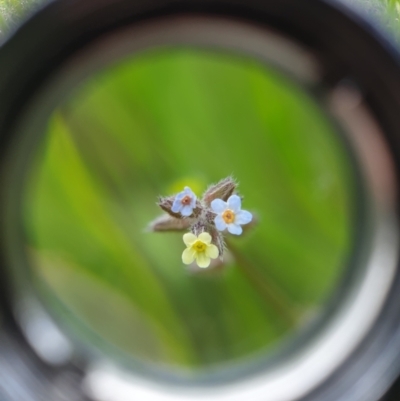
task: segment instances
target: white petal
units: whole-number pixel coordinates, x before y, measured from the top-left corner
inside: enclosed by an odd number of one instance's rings
[[[205,232],[201,233],[198,237],[198,239],[202,241],[207,244],[210,244],[211,243],[211,239],[212,239],[210,234],[208,232]]]
[[[227,203],[228,203],[228,208],[232,210],[236,213],[240,211],[241,207],[241,198],[237,195],[233,195],[231,196],[230,196]]]
[[[232,223],[233,224],[228,224],[227,228],[230,233],[236,235],[240,235],[242,232],[242,227],[239,225],[234,224]]]
[[[182,206],[182,204],[180,200],[179,198],[178,200],[178,194],[174,201],[172,206],[171,209],[172,212],[177,213],[181,210]]]
[[[186,205],[184,206],[183,206],[180,212],[182,216],[186,216],[186,217],[191,215],[193,212],[193,207],[192,209],[191,205]]]
[[[206,252],[206,256],[212,258],[212,259],[216,259],[219,255],[219,252],[217,246],[213,245],[215,244],[211,244],[207,247]]]
[[[189,247],[190,246],[197,240],[197,236],[192,233],[185,233],[183,236],[183,241],[185,244],[185,245]]]
[[[206,256],[207,255],[203,252],[201,252],[197,254],[197,260],[196,260],[199,267],[204,268],[208,267],[210,264],[210,258]]]
[[[235,222],[233,223],[241,225],[249,223],[252,219],[252,215],[250,212],[243,210],[242,210],[238,212],[235,217]]]
[[[222,213],[227,207],[227,203],[220,199],[214,199],[211,203],[211,208],[214,212],[218,213]]]
[[[183,263],[188,265],[189,264],[193,262],[195,258],[195,252],[192,248],[188,248],[184,250],[182,254],[182,259]]]
[[[221,215],[218,215],[214,220],[215,225],[217,229],[217,230],[222,231],[226,229],[226,224]]]

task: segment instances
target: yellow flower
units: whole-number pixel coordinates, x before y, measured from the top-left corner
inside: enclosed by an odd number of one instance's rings
[[[187,247],[184,251],[182,255],[182,260],[184,264],[188,264],[192,263],[195,258],[199,267],[204,268],[208,267],[210,264],[210,259],[216,259],[219,255],[218,247],[211,243],[211,236],[208,232],[204,232],[197,236],[191,233],[187,233],[183,235],[183,240]]]

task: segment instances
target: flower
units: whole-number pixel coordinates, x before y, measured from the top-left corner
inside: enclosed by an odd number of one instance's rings
[[[208,267],[210,264],[210,259],[215,259],[219,256],[219,252],[217,246],[211,243],[211,235],[207,232],[202,232],[198,237],[192,233],[187,233],[183,235],[183,240],[187,247],[184,251],[182,255],[182,260],[184,264],[188,264],[192,263],[195,258],[199,267],[204,268]]]
[[[194,207],[195,209],[197,197],[189,187],[185,187],[183,191],[176,195],[172,206],[171,211],[175,213],[181,213],[181,215],[186,217],[191,215],[193,212]]]
[[[214,224],[219,231],[223,231],[227,228],[231,234],[239,235],[242,233],[242,229],[241,225],[249,223],[252,219],[252,215],[249,211],[241,210],[241,200],[239,196],[235,195],[231,195],[226,203],[221,199],[216,199],[211,202],[211,208],[217,215],[214,220]]]

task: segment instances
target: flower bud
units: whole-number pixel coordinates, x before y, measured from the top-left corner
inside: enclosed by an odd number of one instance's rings
[[[209,207],[212,201],[217,198],[221,199],[225,201],[235,192],[237,185],[236,181],[231,177],[227,177],[216,184],[212,184],[205,192],[202,199],[205,204]]]
[[[148,224],[147,231],[157,232],[174,231],[186,231],[192,225],[195,220],[191,218],[186,218],[184,219],[180,218],[176,218],[165,214],[160,216]]]

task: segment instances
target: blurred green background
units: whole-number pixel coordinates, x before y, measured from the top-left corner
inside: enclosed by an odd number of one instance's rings
[[[343,269],[351,239],[351,188],[348,161],[332,129],[317,107],[302,90],[257,62],[231,55],[182,48],[153,51],[128,60],[97,75],[74,92],[51,116],[46,134],[35,161],[27,187],[23,212],[26,232],[26,248],[40,287],[56,312],[63,305],[63,324],[76,334],[87,333],[89,339],[111,344],[124,355],[154,364],[192,371],[236,363],[264,353],[303,328],[321,312]],[[246,236],[228,239],[228,250],[223,266],[198,272],[183,265],[180,258],[183,250],[182,233],[146,233],[146,225],[162,212],[156,206],[157,196],[175,193],[188,184],[198,195],[210,184],[232,174],[238,180],[240,193],[244,195],[243,207],[258,216],[258,224]],[[4,2],[0,5],[11,10],[18,2]],[[3,30],[7,31],[12,23],[3,16]],[[388,3],[386,9],[397,10],[395,4]]]
[[[255,62],[237,57],[188,49],[171,49],[149,52],[105,71],[74,93],[52,116],[43,146],[39,153],[26,197],[25,217],[29,251],[38,274],[73,313],[103,337],[131,354],[146,360],[184,367],[204,367],[245,357],[274,344],[305,323],[316,313],[334,285],[343,265],[349,243],[350,207],[347,161],[329,126],[317,108],[301,90]],[[146,225],[161,213],[155,204],[158,195],[168,195],[188,185],[200,195],[206,186],[231,174],[238,179],[245,207],[258,215],[259,223],[247,236],[230,239],[224,266],[195,273],[182,264],[182,234],[145,232]]]

